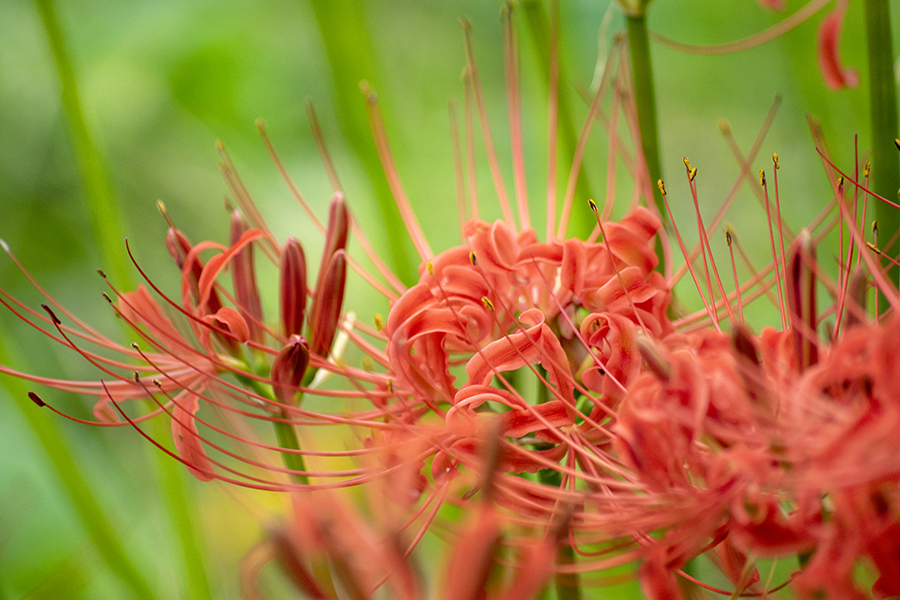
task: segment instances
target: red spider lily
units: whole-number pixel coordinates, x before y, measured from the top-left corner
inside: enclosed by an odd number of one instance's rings
[[[105,374],[100,382],[65,381],[0,370],[53,388],[95,396],[98,424],[133,426],[146,436],[142,421],[163,415],[171,420],[176,453],[164,448],[199,477],[269,490],[297,492],[363,483],[378,484],[397,514],[377,517],[381,532],[332,495],[295,495],[295,524],[274,530],[260,557],[276,557],[301,594],[336,599],[335,577],[352,597],[367,598],[385,581],[394,597],[415,599],[424,593],[407,559],[448,502],[472,513],[452,538],[443,598],[531,597],[553,573],[576,586],[580,576],[630,564],[649,598],[679,598],[689,562],[705,555],[731,580],[733,595],[764,595],[774,590],[760,575],[755,559],[798,554],[808,560],[792,577],[799,594],[858,594],[853,570],[864,559],[876,568],[875,594],[893,595],[898,564],[897,431],[900,408],[895,388],[900,320],[870,322],[855,293],[866,288],[849,274],[862,260],[893,308],[898,295],[887,287],[879,259],[866,250],[858,214],[841,185],[835,185],[839,218],[795,237],[781,220],[775,158],[774,204],[762,173],[760,197],[770,222],[771,264],[726,292],[709,237],[722,218],[705,225],[698,200],[696,171],[685,158],[688,185],[697,215],[699,243],[690,250],[672,223],[686,265],[674,275],[653,251],[662,217],[640,204],[648,199],[647,168],[617,135],[619,118],[635,136],[636,121],[618,51],[612,54],[586,118],[561,208],[557,211],[555,141],[551,139],[546,232],[542,239],[533,227],[525,173],[512,22],[505,23],[515,202],[508,197],[489,128],[471,44],[467,38],[467,95],[479,119],[503,219],[490,223],[479,218],[477,197],[463,203],[462,245],[434,254],[417,223],[393,160],[373,93],[365,95],[375,142],[397,205],[422,261],[418,282],[407,290],[370,250],[371,274],[346,249],[350,229],[366,251],[369,246],[336,189],[323,227],[272,154],[298,200],[324,234],[325,247],[315,287],[308,287],[304,250],[297,240],[277,243],[224,154],[223,172],[241,208],[233,217],[229,245],[191,242],[173,225],[165,241],[182,274],[180,298],[172,299],[151,283],[123,294],[112,288],[114,310],[141,338],[141,346],[122,347],[88,327],[49,298],[45,315],[3,294],[3,304],[44,333],[82,355]],[[592,200],[597,225],[586,241],[566,236],[585,142],[595,121],[608,124],[613,173],[620,159],[635,177],[633,201],[619,221],[611,220],[613,191],[601,212]],[[385,327],[359,325],[343,306],[348,267],[391,303]],[[268,325],[260,306],[253,256],[261,252],[279,268],[280,324]],[[769,294],[780,313],[783,327],[754,334],[743,322],[744,303]],[[841,222],[838,281],[831,281],[814,256],[815,241]],[[689,271],[704,308],[681,315],[670,305],[672,285]],[[817,281],[835,297],[828,343],[818,337]],[[507,586],[491,578],[513,550],[517,572]],[[339,347],[352,342],[373,366],[346,365]],[[330,450],[310,430],[328,426],[345,448]],[[124,400],[146,400],[150,413],[135,418]],[[555,127],[557,81],[550,81],[549,122]],[[279,443],[269,443],[258,423],[273,423]],[[334,401],[330,410],[309,407],[311,395]],[[322,387],[319,374],[337,376],[339,390]],[[330,468],[330,460],[357,462],[354,468]],[[603,101],[612,87],[611,110],[603,115]],[[736,234],[728,231],[728,248],[738,247]],[[869,192],[860,182],[864,213]],[[458,180],[468,176],[459,159]]]

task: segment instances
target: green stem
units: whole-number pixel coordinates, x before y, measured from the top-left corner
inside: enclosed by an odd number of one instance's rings
[[[280,447],[287,450],[299,451],[301,447],[293,425],[287,422],[273,421],[276,436]],[[244,385],[251,389],[257,394],[273,402],[277,402],[271,389],[254,379],[236,374],[237,379]],[[282,459],[286,467],[294,471],[302,472],[306,470],[305,463],[303,456],[295,452],[282,452]],[[316,369],[308,369],[300,386],[307,387],[314,377]],[[308,485],[309,481],[307,475],[292,474],[293,478],[302,485]],[[283,409],[279,416],[284,419],[290,419],[290,413]],[[302,398],[302,393],[298,397],[298,405]]]
[[[83,189],[90,216],[93,236],[98,242],[105,265],[121,287],[128,287],[131,282],[131,270],[124,251],[124,232],[122,215],[104,159],[90,132],[85,119],[74,70],[66,46],[62,30],[53,0],[34,0],[42,21],[52,53],[59,81],[62,106],[64,110],[74,153],[81,173]]]
[[[628,40],[641,144],[650,179],[650,190],[657,208],[665,221],[666,208],[656,182],[662,178],[661,163],[659,153],[659,140],[655,93],[654,86],[645,11],[638,15],[627,15]],[[657,255],[661,258],[657,270],[663,270],[661,242],[657,236]]]
[[[874,191],[890,200],[896,200],[900,181],[900,161],[894,142],[898,135],[898,122],[896,90],[893,67],[893,56],[889,0],[865,0],[865,11],[869,75],[870,112],[872,132],[872,158],[871,183]],[[900,225],[900,212],[886,203],[878,202],[876,209],[879,231],[879,240],[884,242],[883,250],[889,250]],[[893,281],[898,281],[898,271],[891,269]]]
[[[107,165],[92,135],[85,119],[75,73],[67,48],[59,18],[53,0],[34,0],[48,39],[59,79],[61,100],[65,113],[71,141],[81,175],[86,205],[90,216],[93,237],[97,240],[104,263],[114,276],[120,287],[129,287],[131,283],[131,269],[124,250],[124,222]],[[188,593],[191,598],[212,598],[201,550],[184,481],[186,475],[181,468],[162,453],[151,450],[168,512],[181,545],[187,578]],[[157,438],[170,435],[164,422],[154,420],[153,431]]]

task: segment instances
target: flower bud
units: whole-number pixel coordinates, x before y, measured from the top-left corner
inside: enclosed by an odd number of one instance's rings
[[[196,254],[190,259],[190,264],[186,266],[192,245],[186,236],[180,231],[173,227],[168,230],[166,237],[166,246],[176,264],[182,271],[182,286],[188,285],[195,302],[200,302],[199,283],[203,268],[203,263]],[[213,287],[206,302],[207,312],[214,315],[222,306],[221,300]]]
[[[250,333],[250,339],[259,343],[263,343],[262,315],[260,298],[255,275],[252,244],[248,244],[234,256],[231,262],[231,267],[236,303],[244,314]],[[231,217],[230,240],[231,245],[237,244],[243,235],[249,228],[245,219],[239,211],[234,210]]]
[[[344,250],[339,250],[332,257],[325,271],[320,276],[310,317],[310,352],[318,356],[326,357],[330,351],[336,332],[338,323],[340,318],[346,280],[346,260]]]
[[[347,244],[349,220],[346,204],[344,196],[341,192],[336,192],[331,199],[329,207],[329,218],[326,233],[326,238],[319,273],[319,277],[320,281],[331,258],[337,251],[345,249]]]
[[[275,396],[278,401],[284,404],[297,405],[297,394],[308,366],[310,358],[310,350],[306,339],[298,335],[292,335],[286,344],[277,355],[273,363],[270,376]]]
[[[307,300],[307,272],[305,256],[302,246],[296,239],[291,237],[285,243],[282,253],[281,261],[280,286],[281,319],[284,336],[289,337],[302,332]]]

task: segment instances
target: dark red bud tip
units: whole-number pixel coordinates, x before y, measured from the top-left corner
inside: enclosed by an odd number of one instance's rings
[[[55,325],[60,325],[62,324],[61,320],[57,317],[51,308],[47,304],[42,304],[41,307],[48,313],[52,320]]]
[[[349,219],[346,203],[344,196],[341,192],[336,192],[332,197],[329,207],[329,215],[325,245],[323,252],[319,275],[320,281],[323,276],[323,272],[331,258],[337,251],[346,249],[348,235]]]
[[[178,230],[174,228],[169,228],[166,235],[166,247],[179,269],[183,269],[187,255],[192,247],[190,241]]]
[[[271,379],[274,393],[278,401],[288,404],[294,404],[302,381],[308,367],[310,358],[310,350],[306,339],[298,335],[293,335],[277,355],[273,363],[271,371]]]
[[[338,251],[331,259],[326,270],[321,276],[310,318],[310,348],[312,353],[318,356],[325,357],[329,354],[336,332],[341,313],[346,281],[346,258],[343,251]]]
[[[305,255],[301,244],[295,238],[289,238],[285,243],[282,253],[280,279],[280,295],[281,315],[284,335],[288,337],[302,332],[307,300],[307,271]]]
[[[261,302],[255,272],[252,244],[246,244],[233,258],[231,263],[233,283],[237,303],[241,310],[250,317],[246,319],[250,332],[250,338],[254,341],[262,343],[264,334],[261,324],[263,320]],[[238,210],[234,210],[231,217],[230,232],[230,241],[233,246],[239,244],[243,236],[249,229],[246,219]]]
[[[28,393],[29,398],[39,407],[45,407],[46,403],[42,400],[38,394],[30,390]]]

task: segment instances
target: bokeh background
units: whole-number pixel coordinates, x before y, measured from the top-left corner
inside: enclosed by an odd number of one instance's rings
[[[464,101],[460,76],[465,61],[459,17],[469,18],[483,84],[509,190],[512,186],[498,2],[485,0],[262,1],[70,0],[57,6],[62,39],[73,66],[89,132],[98,147],[123,214],[125,232],[140,264],[163,286],[175,292],[177,274],[164,247],[165,224],[154,204],[163,199],[172,218],[194,240],[227,240],[226,187],[217,168],[216,140],[223,140],[244,181],[280,240],[291,234],[304,241],[315,258],[320,239],[280,179],[261,142],[254,121],[260,117],[303,194],[323,217],[331,191],[307,121],[305,101],[314,103],[351,207],[377,249],[411,282],[419,265],[397,219],[385,221],[377,200],[387,190],[367,127],[358,81],[365,78],[378,93],[400,174],[435,251],[459,242],[447,101]],[[131,592],[97,551],[54,465],[76,468],[127,552],[160,598],[195,598],[177,529],[159,492],[166,476],[154,449],[131,430],[82,427],[39,410],[4,376],[0,393],[0,598],[127,598]],[[692,56],[653,44],[664,174],[685,238],[696,240],[681,157],[688,156],[698,169],[701,206],[710,217],[738,177],[738,167],[719,131],[720,119],[728,120],[738,145],[747,153],[778,93],[783,101],[754,167],[771,169],[770,152],[779,152],[781,199],[789,225],[801,229],[833,196],[807,125],[808,114],[818,118],[840,164],[852,167],[856,134],[862,156],[869,144],[866,89],[829,92],[818,73],[814,42],[823,11],[787,34],[760,47],[726,56]],[[109,335],[120,335],[119,325],[100,293],[106,288],[94,269],[108,268],[93,233],[48,35],[35,1],[5,0],[0,5],[0,236],[51,295]],[[198,551],[213,598],[238,597],[238,564],[268,522],[284,511],[283,499],[200,484],[177,468],[190,507]],[[767,11],[753,0],[656,0],[650,8],[650,30],[683,43],[716,44],[743,38],[768,28],[805,4],[790,0],[782,13]],[[563,83],[577,132],[588,110],[578,91],[590,88],[598,64],[624,26],[624,17],[605,0],[566,0],[561,3]],[[517,8],[523,84],[524,129],[532,211],[541,215],[546,179],[546,91],[540,63],[545,41],[536,39],[524,16],[546,13],[546,2],[523,0]],[[17,368],[49,376],[96,377],[79,359],[4,312],[0,318],[4,360]],[[764,261],[768,240],[764,217],[748,188],[741,190],[730,220],[747,247]],[[849,4],[842,45],[843,60],[865,74],[862,2]],[[0,256],[0,287],[34,307],[44,301],[6,256]],[[596,195],[606,186],[605,135],[596,126],[584,165]],[[384,302],[357,284],[347,302],[365,317],[388,310]],[[481,201],[486,218],[499,217],[479,140]],[[42,390],[55,404],[76,415],[89,416],[90,401]],[[272,575],[265,584],[273,597],[290,597]],[[758,313],[757,329],[775,317],[765,308]],[[559,186],[562,191],[568,166],[562,159]],[[65,453],[72,463],[54,461],[52,453]],[[630,185],[620,183],[622,198],[630,197]],[[36,427],[57,443],[42,442]],[[267,302],[274,307],[274,290],[269,285]],[[690,304],[689,286],[680,295]]]

